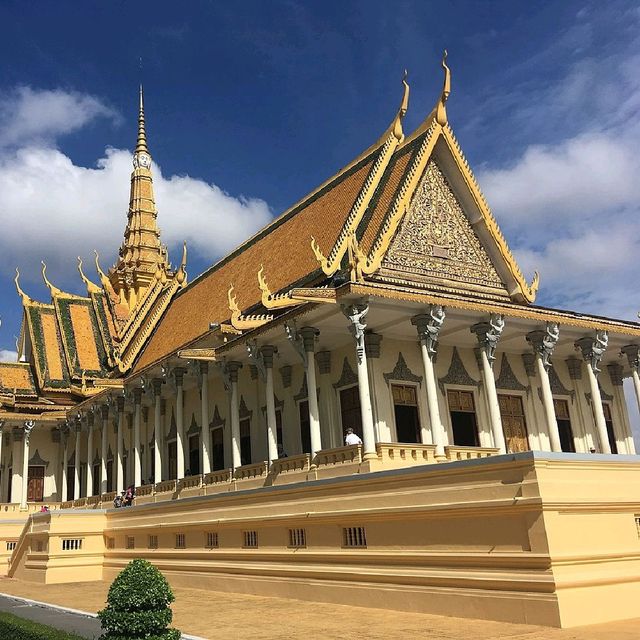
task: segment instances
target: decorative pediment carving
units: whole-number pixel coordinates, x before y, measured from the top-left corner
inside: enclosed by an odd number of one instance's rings
[[[241,396],[239,407],[239,416],[241,420],[246,419],[252,419],[253,411],[248,409],[243,396]]]
[[[43,466],[47,469],[49,465],[49,461],[45,461],[40,455],[37,448],[34,453],[28,462],[29,466]]]
[[[195,417],[195,413],[192,413],[192,416],[190,425],[188,430],[187,431],[187,436],[189,436],[200,433],[200,427],[197,423]]]
[[[395,367],[391,372],[385,373],[383,375],[387,383],[394,381],[407,381],[421,384],[422,377],[413,373],[407,365],[402,352],[399,352],[397,361]]]
[[[213,416],[209,424],[209,428],[211,429],[222,426],[223,428],[225,425],[225,420],[220,415],[217,403],[214,408]]]
[[[467,371],[456,347],[454,347],[453,350],[451,362],[447,374],[443,377],[438,379],[438,383],[443,396],[445,392],[445,385],[454,385],[478,387],[480,382],[471,377]]]
[[[337,389],[344,387],[350,386],[358,383],[358,378],[356,374],[351,367],[347,357],[345,356],[343,361],[342,372],[340,377],[338,381],[333,384],[334,388]],[[306,385],[306,376],[304,384]]]
[[[502,353],[500,374],[495,383],[496,389],[501,389],[519,391],[528,391],[529,387],[520,383],[513,371],[506,353]]]
[[[570,396],[573,401],[575,394],[574,390],[569,390],[564,386],[557,373],[553,364],[548,371],[550,384],[551,388],[552,394]]]
[[[171,411],[170,426],[169,431],[166,437],[167,441],[172,440],[177,438],[177,426],[173,407]]]

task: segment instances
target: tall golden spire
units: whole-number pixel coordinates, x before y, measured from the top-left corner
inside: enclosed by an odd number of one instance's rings
[[[147,144],[143,90],[140,85],[137,141],[133,157],[133,171],[131,175],[130,201],[127,224],[124,235],[124,241],[119,251],[119,258],[107,276],[115,292],[119,297],[120,303],[133,310],[149,288],[156,280],[156,274],[168,274],[170,266],[168,262],[167,249],[160,243],[160,234],[157,224],[157,211],[155,203],[151,165],[151,158]]]

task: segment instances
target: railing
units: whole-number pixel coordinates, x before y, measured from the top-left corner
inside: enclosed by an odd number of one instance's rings
[[[292,456],[278,459],[273,461],[271,468],[272,473],[279,474],[296,471],[304,471],[309,470],[310,464],[310,455],[306,453]]]
[[[68,509],[73,508],[74,504],[74,501],[70,500],[72,501],[66,501],[62,503],[61,504],[61,509]]]
[[[35,513],[40,512],[43,506],[47,506],[50,511],[60,509],[62,503],[58,502],[49,502],[43,501],[41,502],[31,502],[26,504],[26,509],[21,509],[20,503],[10,503],[0,504],[0,519],[4,513],[10,514],[13,513]]]
[[[476,447],[456,446],[453,445],[444,447],[446,456],[449,461],[475,459],[496,455],[499,453],[499,449],[486,447]]]
[[[397,465],[429,464],[435,462],[435,445],[425,444],[389,443],[376,443],[376,449],[379,457],[382,462],[386,462]]]
[[[117,492],[113,491],[104,493],[100,496],[100,500],[102,504],[113,503],[114,500],[117,494]]]
[[[362,463],[362,445],[348,445],[346,446],[319,451],[312,462],[318,466],[354,463]]]
[[[179,481],[179,489],[198,488],[202,486],[202,481],[203,475],[195,475],[193,476],[187,476]]]
[[[81,508],[86,506],[87,504],[87,498],[85,497],[86,498],[81,498],[73,500],[73,507],[76,508]]]
[[[173,480],[168,480],[160,482],[155,485],[155,489],[156,493],[176,492],[176,488],[177,482],[174,478]]]
[[[209,473],[204,476],[203,481],[204,485],[211,485],[223,483],[228,483],[232,481],[233,475],[233,469],[229,468],[225,469],[213,471]]]
[[[266,460],[258,463],[240,466],[235,469],[234,477],[239,480],[242,479],[246,479],[262,477],[267,477],[269,470],[269,464]]]
[[[87,498],[87,506],[93,506],[98,505],[102,497],[98,496],[92,496]]]
[[[135,492],[136,497],[146,496],[153,495],[154,489],[154,484],[147,484],[136,487]]]

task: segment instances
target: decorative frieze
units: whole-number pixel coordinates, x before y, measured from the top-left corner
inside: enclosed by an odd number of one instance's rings
[[[510,390],[515,391],[528,391],[529,387],[520,383],[513,371],[506,353],[503,353],[501,358],[500,373],[495,382],[496,389]]]

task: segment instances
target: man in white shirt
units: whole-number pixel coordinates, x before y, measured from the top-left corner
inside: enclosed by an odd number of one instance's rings
[[[352,428],[346,428],[345,443],[347,445],[355,445],[362,444],[361,438],[356,434]]]

